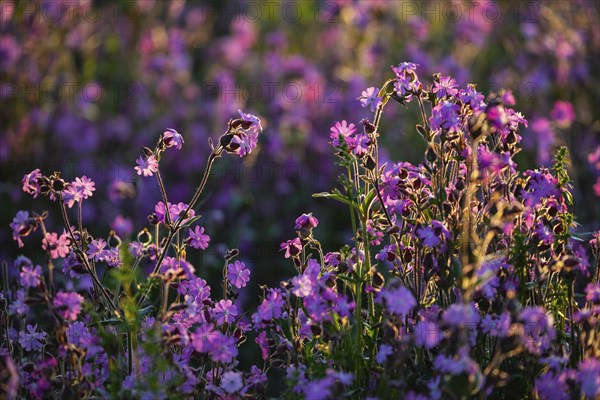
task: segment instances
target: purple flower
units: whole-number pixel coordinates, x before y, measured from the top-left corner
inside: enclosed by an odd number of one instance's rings
[[[457,132],[461,130],[462,122],[459,113],[461,108],[457,105],[447,100],[436,105],[432,110],[432,115],[430,119],[431,128],[436,131],[443,128],[449,132]]]
[[[311,295],[315,288],[312,279],[306,274],[301,274],[303,275],[296,276],[292,279],[292,283],[293,287],[292,292],[296,297],[302,298]]]
[[[419,64],[417,64],[410,62],[401,62],[397,67],[391,66],[392,70],[396,75],[399,78],[408,73],[408,74],[415,73],[416,69]]]
[[[237,307],[233,304],[231,300],[220,300],[215,306],[212,312],[215,319],[218,325],[221,325],[225,323],[229,324],[233,323],[238,315]]]
[[[385,344],[380,344],[378,352],[376,358],[377,363],[382,364],[384,364],[389,356],[393,354],[393,350],[392,346]]]
[[[128,246],[130,254],[134,257],[141,257],[144,253],[144,246],[142,243],[135,241],[131,242],[130,242]]]
[[[520,316],[524,328],[521,339],[524,346],[530,353],[539,355],[549,349],[553,340],[555,339],[556,333],[553,324],[553,318],[551,314],[547,314],[543,307],[527,307],[522,310]]]
[[[158,171],[158,162],[154,156],[155,155],[151,155],[145,160],[141,155],[136,161],[137,165],[138,166],[134,167],[138,175],[142,175],[145,177],[151,176]]]
[[[77,202],[81,202],[83,199],[83,192],[73,185],[69,184],[66,189],[62,191],[62,199],[65,204],[70,208]]]
[[[87,256],[97,262],[99,261],[103,251],[105,248],[107,244],[105,240],[101,239],[96,239],[98,240],[92,240],[92,241],[88,246],[86,252]]]
[[[423,245],[428,247],[433,248],[440,244],[441,240],[435,233],[433,226],[429,225],[424,227],[418,228],[416,232],[418,238],[422,241]]]
[[[121,264],[119,253],[119,249],[115,247],[116,248],[112,248],[106,249],[101,251],[100,255],[98,257],[98,261],[106,263],[110,267],[114,268],[118,268]]]
[[[190,246],[196,249],[200,249],[204,250],[209,246],[210,237],[203,232],[205,231],[204,227],[196,226],[194,230],[189,229],[188,238],[188,242]]]
[[[231,285],[239,289],[246,286],[247,282],[249,282],[250,270],[246,268],[245,264],[242,262],[237,260],[232,264],[228,264],[227,269],[227,278]]]
[[[35,198],[41,193],[40,186],[40,182],[43,175],[40,173],[40,169],[36,169],[29,173],[25,175],[22,180],[23,186],[23,191],[31,195]]]
[[[58,314],[64,319],[74,321],[78,318],[77,317],[81,311],[81,304],[84,300],[82,296],[77,293],[73,292],[60,292],[56,293],[54,300],[54,306]]]
[[[171,222],[175,223],[180,217],[180,214],[187,209],[188,205],[182,202],[177,204],[173,204],[169,202],[168,204],[169,214]],[[165,214],[166,212],[164,203],[162,201],[155,204],[155,214],[157,218],[160,223],[165,223]],[[188,221],[195,216],[195,212],[192,208],[188,213],[186,219],[182,222]]]
[[[24,289],[18,289],[15,294],[15,296],[9,306],[9,310],[10,314],[15,315],[22,316],[26,315],[29,311],[29,307],[25,301],[26,294]]]
[[[448,76],[440,76],[439,82],[435,81],[432,90],[433,93],[435,93],[437,98],[440,99],[450,96],[450,97],[455,96],[458,92],[457,85],[455,80]]]
[[[196,303],[200,305],[206,300],[210,299],[210,286],[207,285],[206,281],[198,277],[194,277],[189,280],[185,280],[180,282],[178,286],[178,293],[186,296],[186,300],[188,300],[188,303],[192,302]]]
[[[92,196],[95,189],[95,183],[91,179],[84,175],[81,178],[77,177],[71,184],[76,190],[80,192],[83,199],[87,199]]]
[[[378,95],[379,89],[374,87],[370,87],[362,92],[362,96],[358,98],[363,108],[369,107],[371,112],[375,112],[375,111],[382,103],[383,98]]]
[[[318,220],[310,213],[308,214],[303,214],[295,220],[295,229],[303,229],[310,230],[317,227],[318,223]]]
[[[263,360],[267,360],[269,355],[269,345],[268,343],[266,331],[262,330],[260,333],[256,338],[255,341],[259,346],[261,350],[261,356]]]
[[[59,237],[57,233],[49,232],[42,241],[42,248],[47,251],[49,251],[52,259],[55,259],[61,257],[66,257],[70,251],[69,246],[70,242],[65,233],[63,233]]]
[[[481,110],[485,107],[484,98],[483,94],[477,91],[474,84],[468,84],[466,89],[461,89],[458,95],[459,99],[464,103],[469,105],[473,111],[477,111]]]
[[[294,238],[296,239],[289,240],[285,242],[280,244],[280,251],[285,249],[285,258],[296,257],[302,250],[302,244],[300,239],[298,238]]]
[[[280,318],[282,313],[285,302],[283,295],[280,289],[269,289],[268,293],[263,301],[259,306],[256,313],[253,317],[253,321],[257,324],[264,321],[267,322]]]
[[[437,345],[442,339],[442,334],[439,329],[438,325],[434,322],[428,321],[419,321],[415,327],[415,332],[414,330],[416,344],[424,347],[429,350]]]
[[[262,131],[262,128],[260,119],[256,116],[251,114],[245,113],[240,109],[238,109],[238,112],[242,120],[246,122],[250,123],[250,127],[245,129],[251,131]]]
[[[20,277],[19,283],[25,288],[38,287],[41,281],[42,269],[39,265],[34,267],[30,265],[26,265],[21,268]]]
[[[231,394],[239,392],[243,387],[242,375],[238,372],[230,371],[226,371],[221,377],[221,383],[220,387],[227,393]]]
[[[117,215],[113,221],[110,226],[115,232],[119,237],[128,237],[133,231],[133,223],[130,218],[126,218],[121,215]]]
[[[225,335],[219,332],[210,338],[210,345],[209,352],[212,361],[217,362],[228,363],[234,360],[238,353],[235,339],[234,337]]]
[[[352,149],[353,153],[358,156],[362,156],[368,152],[369,147],[368,147],[371,143],[369,136],[366,134],[359,134],[355,136],[355,141],[354,145]]]
[[[593,303],[600,303],[600,284],[596,283],[588,283],[585,289],[586,297],[586,301]]]
[[[506,312],[498,316],[488,314],[484,316],[480,323],[481,328],[483,332],[493,337],[504,337],[508,336],[510,330],[511,322],[510,314]]]
[[[334,123],[336,124],[330,128],[330,134],[331,144],[335,147],[340,146],[340,139],[341,137],[350,148],[350,139],[356,132],[355,124],[351,123],[348,125],[345,119],[344,121]]]
[[[235,132],[231,142],[234,146],[229,151],[242,157],[251,153],[258,143],[258,134],[263,130],[259,118],[251,114],[247,114],[238,109],[238,111],[241,117],[239,127]]]
[[[191,336],[191,343],[195,351],[201,353],[205,353],[211,350],[214,342],[216,342],[217,338],[220,334],[220,332],[214,330],[214,326],[211,324],[201,324],[194,332]]]
[[[465,327],[475,329],[480,320],[480,315],[473,303],[469,304],[453,304],[444,311],[443,319],[446,324],[453,327]]]
[[[417,305],[416,301],[410,290],[403,286],[400,286],[396,288],[390,288],[384,289],[383,296],[386,306],[393,314],[404,317],[406,315]]]
[[[174,148],[180,151],[184,142],[184,141],[181,135],[174,129],[168,128],[163,134],[162,138],[163,142],[166,146],[167,147],[176,147]]]
[[[556,199],[560,197],[560,192],[557,186],[558,182],[547,170],[541,171],[536,170],[534,171],[529,170],[524,173],[525,176],[529,177],[526,188],[521,191],[521,196],[523,197],[525,205],[528,207],[532,207],[539,206],[542,199],[553,197]]]
[[[14,217],[12,221],[9,225],[12,230],[12,234],[13,240],[17,241],[19,248],[23,247],[25,243],[20,239],[28,235],[35,230],[36,226],[35,224],[32,224],[32,220],[30,220],[28,211],[21,211],[23,210],[17,212],[16,216]]]
[[[28,324],[26,327],[26,331],[19,332],[19,343],[24,350],[29,351],[37,351],[42,349],[45,338],[47,336],[46,332],[40,331],[42,332],[37,332],[37,324],[33,326]]]
[[[597,398],[600,396],[600,361],[596,358],[590,357],[580,362],[579,371],[577,375],[577,379],[580,383],[582,392],[590,399]]]

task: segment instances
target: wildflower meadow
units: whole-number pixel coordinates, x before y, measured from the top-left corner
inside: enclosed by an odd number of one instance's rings
[[[0,284],[0,399],[542,399],[599,399],[600,393],[600,4],[592,0],[516,0],[183,1],[0,0]]]

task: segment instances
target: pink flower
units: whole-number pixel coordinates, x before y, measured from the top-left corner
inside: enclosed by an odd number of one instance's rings
[[[554,121],[559,127],[564,128],[568,128],[572,123],[575,119],[575,114],[573,106],[571,103],[563,101],[556,101],[553,107],[551,112],[551,116]]]
[[[62,191],[62,198],[64,203],[70,208],[77,202],[80,202],[83,198],[83,192],[76,187],[72,184],[69,184],[66,189]]]
[[[146,177],[151,176],[158,171],[158,163],[154,155],[150,155],[145,161],[141,155],[136,161],[137,165],[135,169],[138,175],[142,175]]]
[[[54,305],[59,315],[64,319],[75,321],[77,317],[81,311],[81,304],[84,300],[82,296],[77,293],[72,292],[70,293],[62,292],[58,292],[54,299]]]
[[[228,264],[227,271],[227,278],[231,285],[239,289],[246,286],[247,282],[249,281],[250,271],[251,270],[247,269],[244,263],[236,260],[233,264]]]
[[[95,192],[95,184],[89,177],[88,179],[85,175],[80,178],[78,176],[72,184],[71,182],[71,186],[74,186],[77,190],[81,192],[81,196],[83,199],[87,199],[92,196],[94,190]]]
[[[42,270],[40,266],[35,266],[35,268],[31,265],[24,265],[20,273],[20,278],[19,283],[25,288],[38,287],[41,281]]]
[[[220,300],[215,306],[213,310],[213,315],[215,318],[218,325],[221,325],[225,323],[229,324],[233,323],[238,315],[237,307],[233,304],[231,300]]]
[[[336,147],[340,145],[340,138],[343,138],[346,142],[347,145],[349,145],[348,139],[356,132],[355,125],[352,123],[348,125],[345,119],[341,122],[336,122],[336,124],[330,128],[330,134],[331,144]]]
[[[46,237],[42,241],[42,248],[47,251],[49,251],[52,259],[55,259],[61,257],[65,257],[70,253],[69,244],[69,240],[66,234],[64,233],[59,236],[55,233],[50,232],[46,234]]]

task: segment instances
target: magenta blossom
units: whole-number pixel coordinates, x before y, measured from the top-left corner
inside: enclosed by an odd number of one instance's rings
[[[227,278],[231,285],[236,287],[238,289],[244,288],[249,281],[250,270],[246,268],[244,263],[236,260],[233,264],[228,264],[227,269]]]

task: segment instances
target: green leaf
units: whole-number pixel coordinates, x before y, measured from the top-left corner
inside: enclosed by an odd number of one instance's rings
[[[356,208],[356,203],[342,194],[342,193],[338,191],[340,190],[334,189],[332,193],[326,192],[317,193],[313,194],[313,197],[320,198],[328,198],[336,200]]]
[[[156,310],[156,307],[155,307],[151,305],[137,311],[137,316],[141,318],[144,318],[149,315]]]

